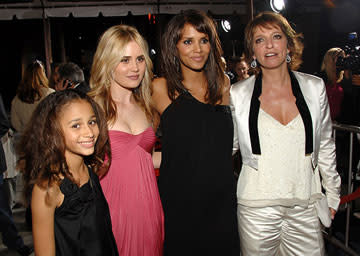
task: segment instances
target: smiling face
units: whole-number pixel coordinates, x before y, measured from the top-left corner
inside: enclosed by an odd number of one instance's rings
[[[255,29],[253,37],[253,49],[254,53],[253,58],[257,59],[262,69],[268,69],[287,68],[286,56],[289,51],[287,45],[287,39],[285,35],[279,27],[270,25],[267,27],[260,26]]]
[[[93,154],[96,141],[99,135],[99,130],[95,114],[91,105],[87,101],[83,100],[75,100],[64,106],[60,115],[59,123],[62,129],[63,134],[65,142],[65,157],[68,163],[72,159],[90,155]]]
[[[137,88],[140,84],[144,76],[146,68],[146,65],[144,53],[140,46],[136,42],[132,41],[126,45],[124,50],[124,54],[114,71],[111,83],[111,87],[115,88],[120,87],[131,90]]]
[[[189,24],[185,24],[181,34],[182,35],[176,46],[178,51],[178,57],[179,55],[182,70],[190,69],[191,70],[199,71],[203,69],[206,63],[209,56],[210,50],[211,48],[208,35],[197,31],[193,26]]]

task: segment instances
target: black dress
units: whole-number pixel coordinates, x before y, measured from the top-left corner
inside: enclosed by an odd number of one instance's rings
[[[222,255],[226,256],[233,255],[240,256],[236,209],[237,204],[236,197],[236,182],[233,174],[232,166],[233,123],[229,106],[220,105],[214,106],[200,102],[188,92],[184,92],[173,101],[162,114],[161,119],[162,143],[162,160],[160,169],[159,186],[165,217],[165,238],[164,251],[165,255]]]
[[[112,230],[109,208],[100,186],[99,180],[96,174],[89,170],[89,181],[80,187],[73,183],[69,179],[64,178],[60,186],[60,190],[64,195],[64,200],[61,206],[55,210],[55,222],[54,224],[56,251],[57,256],[108,256],[118,255],[117,249]]]

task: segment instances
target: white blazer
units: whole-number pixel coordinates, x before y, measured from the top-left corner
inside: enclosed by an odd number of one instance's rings
[[[340,202],[340,188],[341,182],[340,177],[336,169],[336,157],[334,140],[332,137],[332,124],[325,85],[322,79],[315,76],[293,71],[290,74],[292,85],[293,93],[296,98],[296,104],[304,123],[306,138],[306,154],[311,154],[311,157],[314,170],[318,167],[322,178],[322,185],[325,190],[329,207],[337,210]],[[258,98],[261,93],[261,73],[258,77],[252,76],[245,80],[236,83],[231,87],[230,94],[230,106],[232,111],[234,126],[234,139],[233,152],[240,149],[243,163],[257,170],[258,168],[258,158],[261,153],[257,129],[257,118],[260,105]]]

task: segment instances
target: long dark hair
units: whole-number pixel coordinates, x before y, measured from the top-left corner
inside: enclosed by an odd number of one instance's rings
[[[54,92],[41,101],[35,110],[29,123],[17,147],[19,158],[18,163],[18,167],[23,174],[25,185],[25,198],[29,199],[34,185],[36,184],[44,188],[60,182],[61,177],[66,177],[73,181],[73,178],[68,168],[65,157],[65,141],[59,120],[59,116],[65,106],[75,101],[86,101],[91,105],[97,120],[99,130],[99,134],[93,154],[85,157],[85,163],[93,168],[94,172],[101,176],[105,174],[110,164],[111,155],[108,135],[107,124],[102,111],[95,101],[85,94],[70,89],[65,91]],[[105,154],[109,159],[105,165],[104,162]]]
[[[35,61],[28,65],[24,73],[21,81],[18,87],[17,91],[17,95],[20,100],[27,103],[32,104],[36,101],[41,99],[42,95],[41,88],[48,87],[48,82],[43,65],[40,61]]]
[[[198,32],[206,34],[209,38],[211,48],[207,62],[204,67],[205,74],[208,82],[207,92],[204,99],[209,103],[214,105],[221,101],[224,88],[225,75],[224,74],[224,65],[221,60],[222,50],[220,41],[216,30],[216,26],[213,20],[204,13],[196,10],[186,10],[173,17],[168,24],[165,32],[162,37],[161,53],[162,59],[161,67],[162,69],[162,74],[167,82],[169,99],[174,100],[178,94],[185,90],[185,89],[182,83],[183,77],[181,72],[178,51],[176,46],[182,35],[181,33],[186,23],[193,26]]]

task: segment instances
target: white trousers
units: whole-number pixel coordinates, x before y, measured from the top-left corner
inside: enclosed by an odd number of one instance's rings
[[[306,209],[297,206],[293,207],[286,207],[278,206],[258,208],[241,205],[238,204],[238,221],[242,256],[321,256],[325,255],[325,251],[322,233],[320,223],[313,205],[309,205]]]

